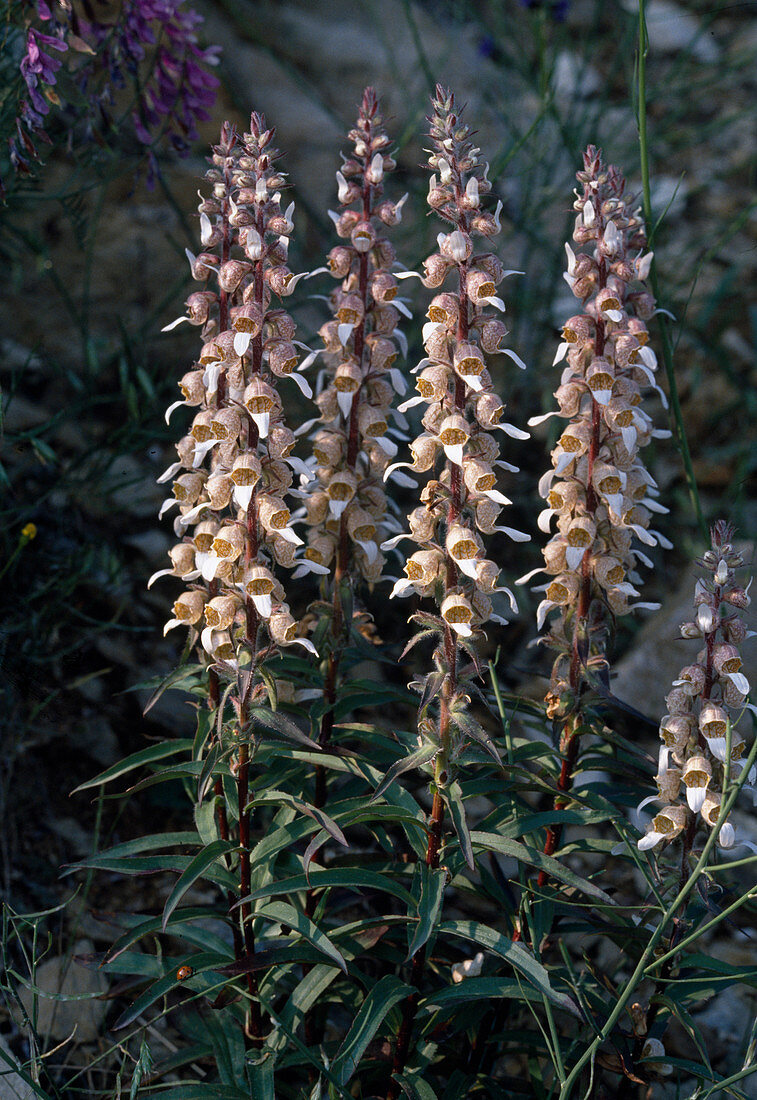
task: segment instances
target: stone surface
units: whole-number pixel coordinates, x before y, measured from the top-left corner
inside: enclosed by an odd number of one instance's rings
[[[10,1064],[17,1065],[16,1061],[3,1037],[0,1035],[0,1100],[36,1100],[37,1094],[32,1086],[28,1085],[21,1076],[10,1068]]]
[[[75,1030],[75,1042],[91,1042],[96,1040],[101,1030],[108,1006],[106,1001],[96,998],[108,988],[105,974],[79,965],[74,957],[57,956],[44,961],[36,970],[36,984],[42,992],[36,998],[37,1027],[42,1036],[59,1042],[69,1037]],[[30,990],[21,988],[20,997],[28,1014],[32,1016],[35,997]],[[94,948],[90,940],[80,940],[74,945],[72,956],[90,954]],[[59,995],[73,999],[54,1000]],[[52,996],[44,997],[44,991]]]
[[[666,220],[674,220],[680,217],[685,211],[689,190],[689,186],[685,179],[666,175],[657,175],[651,187],[651,203],[653,212],[656,218],[664,216]]]
[[[681,639],[679,625],[692,618],[694,585],[703,572],[692,565],[657,612],[645,612],[646,622],[636,637],[629,653],[617,664],[611,690],[617,697],[648,716],[656,722],[663,713],[664,697],[683,666],[696,660],[697,642]],[[753,685],[757,684],[757,647],[752,640],[747,640],[740,649],[744,665],[744,672]],[[757,544],[739,544],[746,564],[740,579],[746,579],[753,573],[757,554]],[[745,617],[752,630],[756,628],[754,612],[750,610]]]
[[[721,52],[720,47],[711,34],[703,26],[697,17],[672,0],[651,0],[646,6],[646,22],[650,48],[661,53],[674,54],[688,49],[697,60],[707,63],[713,63],[719,59]],[[636,14],[638,10],[635,0],[623,0],[623,7],[632,14]]]

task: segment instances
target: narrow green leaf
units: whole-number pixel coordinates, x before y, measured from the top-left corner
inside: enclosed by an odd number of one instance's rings
[[[259,1062],[248,1063],[248,1072],[252,1091],[251,1096],[258,1100],[276,1100],[274,1088],[275,1083],[274,1079],[275,1057],[271,1051],[266,1051],[262,1056]]]
[[[387,771],[375,790],[370,801],[374,803],[392,783],[394,779],[410,770],[420,767],[434,757],[438,751],[438,746],[427,743],[411,754],[396,761]]]
[[[502,999],[529,1000],[542,1003],[542,992],[532,989],[520,982],[498,977],[471,977],[464,980],[458,984],[444,988],[428,996],[419,1006],[419,1013],[432,1012],[442,1009],[455,1010],[462,1004],[471,1001]]]
[[[222,751],[221,746],[217,741],[211,747],[203,762],[197,785],[197,799],[198,803],[202,803],[212,782],[213,772],[217,764]]]
[[[567,868],[556,859],[537,849],[493,833],[473,832],[470,837],[473,844],[531,865],[546,872],[553,878],[580,891],[581,893],[610,905],[616,904],[606,892]]]
[[[481,725],[465,712],[455,712],[452,720],[462,733],[481,745],[500,767],[502,767],[502,760],[496,745],[492,738]]]
[[[307,876],[309,873],[309,868],[310,864],[319,850],[328,839],[328,833],[323,829],[319,829],[317,833],[312,837],[303,855],[303,868]]]
[[[421,893],[418,903],[418,920],[406,959],[409,961],[428,940],[436,925],[441,910],[447,872],[442,869],[431,869],[422,863],[421,868]]]
[[[77,865],[67,869],[66,873],[85,867],[116,872],[125,875],[135,875],[152,874],[169,871],[184,873],[192,860],[189,855],[164,855],[122,858],[107,858],[93,857]],[[226,889],[238,889],[238,882],[225,867],[219,865],[206,873],[207,879]]]
[[[342,971],[347,975],[347,965],[341,953],[331,942],[326,934],[319,929],[305,914],[299,912],[291,905],[282,902],[274,901],[257,910],[256,917],[262,917],[286,925],[295,930],[321,952],[333,960]]]
[[[208,845],[219,839],[215,800],[211,799],[196,804],[194,810],[194,819],[200,839],[204,845]]]
[[[295,988],[279,1015],[281,1027],[272,1031],[266,1040],[265,1048],[283,1052],[287,1043],[287,1031],[295,1031],[307,1013],[339,975],[339,971],[331,965],[319,964],[311,968]]]
[[[225,853],[232,850],[235,846],[231,842],[219,839],[201,850],[190,862],[175,885],[164,906],[162,918],[162,928],[164,932],[171,914],[187,891],[198,879],[202,878],[207,870]]]
[[[460,843],[462,853],[469,868],[474,871],[475,865],[470,836],[463,799],[462,791],[459,782],[455,781],[449,785],[444,793],[446,801],[454,827]]]
[[[187,750],[191,749],[193,743],[192,739],[182,738],[152,745],[131,755],[75,788],[72,794],[101,785],[130,772],[144,765],[150,764]]]
[[[162,916],[155,916],[141,920],[125,932],[113,943],[104,956],[103,965],[111,962],[144,936],[162,930]],[[175,910],[171,916],[166,930],[180,938],[184,939],[182,925],[194,921],[208,922],[209,911],[205,905]],[[221,952],[227,946],[221,938],[206,928],[193,929],[193,936],[200,941],[205,950]]]
[[[238,1028],[230,1028],[227,1021],[223,1016],[214,1012],[206,1014],[203,1020],[203,1029],[212,1045],[213,1055],[219,1082],[228,1086],[235,1086],[238,1081],[244,1080],[245,1047],[243,1038]],[[225,986],[226,991],[230,992],[230,986]]]
[[[394,1079],[399,1083],[405,1095],[412,1100],[437,1100],[437,1096],[432,1087],[417,1074],[404,1073],[402,1074],[393,1074]]]
[[[286,792],[278,790],[268,790],[255,797],[255,805],[271,803],[291,806],[295,810],[312,818],[333,838],[345,847],[349,846],[342,830],[323,809],[312,805]]]
[[[275,712],[265,707],[256,706],[249,709],[250,716],[257,724],[270,731],[275,732],[286,739],[311,749],[318,750],[320,746],[303,732],[294,721],[278,711]]]
[[[254,901],[277,895],[289,895],[301,890],[333,887],[350,888],[357,890],[372,889],[388,893],[408,904],[414,902],[410,892],[387,875],[371,871],[354,868],[314,870],[309,876],[299,875],[268,884],[252,892],[245,900]]]
[[[440,933],[445,933],[463,938],[497,954],[505,959],[527,979],[533,987],[545,995],[550,1001],[578,1018],[584,1019],[577,1005],[568,995],[560,993],[553,989],[547,971],[522,944],[513,942],[502,934],[478,921],[456,920],[443,922],[439,929]]]
[[[113,858],[119,858],[177,846],[196,845],[198,838],[196,833],[187,830],[146,835],[114,846],[96,854],[90,859]],[[75,869],[82,869],[89,865],[89,859],[71,866]]]
[[[216,716],[216,710],[200,709],[197,712],[197,728],[193,742],[192,755],[192,759],[197,760],[201,759],[203,751],[211,732]]]
[[[242,1090],[236,1087],[228,1085],[217,1085],[204,1083],[200,1085],[183,1085],[165,1090],[145,1094],[144,1100],[249,1100],[250,1096],[249,1090]]]
[[[373,1038],[389,1010],[395,1005],[413,993],[413,988],[392,975],[386,975],[370,990],[363,1003],[337,1053],[332,1066],[333,1072],[340,1085],[345,1085],[353,1075],[368,1045]]]
[[[194,676],[201,670],[201,666],[197,665],[185,665],[176,669],[165,678],[151,696],[143,709],[143,715],[146,715],[155,704],[165,691],[175,687]]]
[[[113,1030],[120,1030],[133,1022],[148,1008],[167,994],[170,990],[176,986],[176,979],[173,973],[164,975],[151,984],[121,1015],[113,1026]]]
[[[436,671],[428,674],[422,684],[422,690],[421,699],[418,708],[421,714],[429,704],[439,693],[444,682],[446,673]]]

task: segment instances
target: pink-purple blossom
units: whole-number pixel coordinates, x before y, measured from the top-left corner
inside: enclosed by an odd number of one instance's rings
[[[139,96],[130,113],[134,133],[141,144],[148,147],[149,177],[157,170],[153,145],[164,136],[181,155],[187,153],[189,143],[197,138],[197,122],[207,120],[219,81],[208,69],[218,63],[218,46],[200,47],[197,34],[203,18],[183,0],[126,0],[116,22],[84,21],[44,0],[36,0],[34,12],[49,34],[32,25],[35,15],[24,17],[25,51],[19,65],[20,83],[15,135],[9,139],[11,160],[17,171],[29,172],[32,160],[38,158],[34,141],[47,139],[44,129],[51,103],[60,103],[60,93],[51,93],[63,61],[49,52],[67,53],[71,48],[86,59],[72,73],[74,84],[85,108],[77,108],[90,129],[115,103],[114,90],[124,88],[130,79],[139,84]],[[71,103],[61,103],[70,114],[76,110]]]

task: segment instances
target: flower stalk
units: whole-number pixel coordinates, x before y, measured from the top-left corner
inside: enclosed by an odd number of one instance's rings
[[[196,409],[189,433],[177,444],[178,458],[158,480],[174,477],[172,497],[165,501],[160,514],[178,505],[174,531],[181,540],[170,550],[171,568],[159,571],[150,582],[165,574],[180,577],[188,587],[174,603],[174,615],[164,630],[188,625],[208,668],[208,702],[215,713],[227,697],[234,722],[217,721],[219,760],[227,761],[237,786],[238,810],[240,925],[233,931],[237,961],[255,954],[250,893],[250,852],[253,808],[250,799],[250,774],[255,750],[254,709],[266,703],[276,709],[269,682],[259,674],[264,661],[282,646],[299,644],[314,652],[313,644],[301,635],[274,572],[275,565],[296,566],[295,548],[303,542],[293,529],[286,499],[295,471],[307,475],[308,467],[291,454],[295,439],[285,422],[276,379],[291,376],[306,397],[311,389],[299,373],[294,323],[285,309],[273,306],[273,297],[286,298],[298,280],[286,266],[293,205],[283,213],[279,198],[284,179],[262,115],[252,114],[249,132],[241,136],[226,123],[206,174],[212,193],[200,202],[201,254],[188,254],[192,273],[205,287],[189,296],[186,315],[167,327],[186,321],[201,328],[203,344],[197,365],[180,380],[182,399],[169,408],[166,419],[181,404]],[[245,1042],[253,1046],[262,1039],[262,1022],[255,969],[245,969],[248,1000],[244,1023]],[[217,830],[223,840],[231,833],[220,777],[214,781]]]
[[[402,427],[407,422],[392,407],[395,392],[404,393],[405,382],[394,364],[404,338],[398,327],[400,315],[410,313],[397,295],[398,285],[392,271],[396,254],[384,231],[400,222],[406,196],[396,203],[383,200],[384,180],[396,166],[373,87],[366,88],[355,125],[348,135],[353,147],[337,175],[339,210],[329,212],[341,242],[329,252],[327,269],[340,284],[331,294],[332,318],[321,328],[328,379],[317,400],[321,413],[313,439],[315,477],[307,489],[305,516],[309,528],[304,558],[318,571],[334,570],[330,586],[329,629],[323,640],[327,651],[319,743],[324,746],[331,740],[340,667],[353,625],[353,589],[359,580],[372,585],[381,578],[385,560],[380,547],[388,507],[381,476],[398,449],[390,435],[392,417]],[[322,807],[326,797],[325,769],[317,765],[315,804]]]
[[[698,564],[705,570],[706,578],[698,580],[695,591],[695,618],[681,625],[682,638],[699,640],[701,648],[694,662],[683,667],[666,698],[669,713],[663,716],[660,727],[661,744],[656,780],[658,793],[643,800],[638,809],[658,800],[664,804],[637,845],[643,852],[682,838],[681,880],[684,886],[689,874],[689,857],[699,825],[718,829],[717,844],[728,850],[738,841],[732,824],[722,819],[720,808],[729,778],[738,778],[744,767],[745,743],[735,728],[745,709],[757,710],[747,700],[750,684],[743,673],[739,645],[751,635],[738,612],[749,605],[749,593],[736,582],[735,572],[744,562],[732,545],[733,527],[720,520],[711,529],[711,546]]]
[[[636,608],[654,609],[659,605],[630,599],[639,596],[637,564],[653,564],[637,544],[671,546],[667,538],[650,528],[651,514],[668,511],[658,503],[656,486],[638,453],[653,439],[671,434],[655,429],[641,406],[643,386],[655,386],[656,357],[648,342],[646,321],[654,311],[654,300],[644,287],[652,257],[643,252],[646,242],[642,220],[625,189],[625,181],[617,168],[604,165],[600,151],[590,145],[585,154],[574,206],[578,214],[572,239],[586,250],[575,252],[566,244],[568,265],[565,277],[583,310],[566,322],[554,363],[567,359],[556,393],[559,410],[528,421],[533,426],[556,414],[570,420],[551,455],[553,468],[540,480],[540,491],[548,503],[538,520],[540,529],[549,534],[554,519],[558,530],[544,549],[545,565],[520,579],[521,584],[540,571],[550,576],[536,615],[540,630],[549,614],[559,612],[543,641],[557,651],[547,701],[547,715],[561,724],[561,766],[554,808],[564,807],[572,784],[591,688],[607,682],[609,669],[606,653],[608,631],[614,619]],[[561,826],[549,826],[544,851],[550,855],[559,849]]]
[[[430,475],[420,494],[422,504],[409,514],[410,533],[402,532],[383,544],[388,550],[409,537],[419,547],[404,563],[405,577],[396,580],[391,597],[417,594],[435,599],[438,614],[420,612],[411,619],[437,639],[433,671],[417,686],[423,696],[418,723],[419,743],[434,746],[432,795],[425,863],[429,872],[439,871],[443,847],[445,815],[464,741],[470,736],[485,743],[486,737],[467,711],[478,670],[475,642],[483,636],[485,622],[507,622],[494,608],[493,599],[503,592],[517,611],[513,592],[499,584],[499,566],[484,555],[483,535],[501,531],[516,541],[527,541],[528,535],[497,523],[502,507],[511,502],[496,488],[497,468],[516,469],[500,459],[495,430],[522,440],[528,434],[501,419],[505,406],[495,392],[486,357],[501,352],[523,366],[516,354],[501,345],[508,329],[492,311],[505,311],[496,287],[507,274],[493,251],[475,252],[476,238],[491,239],[499,232],[501,203],[493,213],[481,206],[492,187],[468,126],[461,121],[452,93],[438,85],[432,106],[429,205],[452,229],[437,238],[438,250],[424,261],[423,284],[437,292],[429,307],[423,333],[426,355],[415,368],[417,394],[399,407],[403,412],[418,404],[426,405],[421,432],[410,445],[412,461],[388,465],[385,478],[402,468]],[[400,1093],[399,1076],[406,1064],[426,960],[426,943],[414,953],[410,979],[415,991],[404,1003],[387,1100],[396,1100]],[[468,865],[474,867],[470,846],[461,835],[461,845]],[[438,477],[432,475],[439,459],[444,461]],[[454,290],[441,290],[449,276]]]

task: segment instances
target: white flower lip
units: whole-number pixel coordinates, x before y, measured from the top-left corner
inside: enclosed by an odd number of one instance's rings
[[[172,330],[182,323],[185,322],[189,322],[190,318],[186,315],[182,315],[171,322],[165,326],[161,328],[160,332],[167,332]]]

